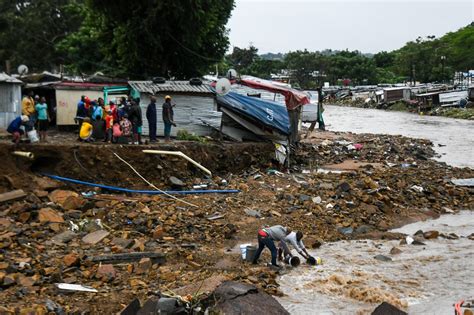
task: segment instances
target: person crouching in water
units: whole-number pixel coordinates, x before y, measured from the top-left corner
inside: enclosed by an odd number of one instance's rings
[[[11,122],[8,127],[7,130],[8,133],[12,134],[12,142],[14,142],[16,146],[17,145],[18,145],[21,139],[21,136],[25,133],[23,129],[22,130],[22,126],[23,128],[28,125],[29,121],[29,117],[26,115],[21,115],[16,118],[12,121]]]
[[[310,259],[310,255],[307,251],[302,241],[304,234],[300,231],[295,232],[293,231],[287,235],[284,240],[280,242],[278,250],[278,254],[279,260],[283,260],[283,254],[285,259],[288,257],[293,257],[291,252],[287,245],[287,244],[291,244],[295,249],[298,253],[300,255],[306,260]]]
[[[272,266],[277,267],[281,267],[277,263],[277,249],[274,243],[274,241],[280,242],[284,242],[285,238],[291,231],[287,228],[280,225],[276,225],[268,228],[260,229],[257,234],[258,244],[258,248],[253,259],[253,264],[257,264],[260,256],[264,248],[267,246],[271,253],[271,262]]]
[[[83,121],[81,126],[79,135],[80,141],[85,142],[90,142],[95,140],[92,137],[93,127],[91,123],[91,119],[89,117],[85,117]]]

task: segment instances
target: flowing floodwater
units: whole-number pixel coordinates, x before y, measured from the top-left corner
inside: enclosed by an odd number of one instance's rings
[[[441,156],[437,159],[453,166],[474,168],[474,121],[431,116],[423,116],[410,113],[346,107],[334,106],[325,106],[324,118],[327,125],[327,129],[333,131],[348,131],[356,133],[366,133],[400,135],[416,138],[422,138],[431,140],[434,144],[434,148]]]
[[[325,244],[317,250],[312,251],[312,255],[323,257],[323,265],[313,267],[306,265],[290,270],[278,280],[285,296],[278,300],[291,314],[370,314],[377,305],[384,301],[389,302],[413,314],[454,314],[453,303],[461,299],[474,298],[474,241],[465,237],[474,232],[474,211],[463,211],[454,215],[444,215],[437,219],[407,225],[393,231],[411,235],[419,230],[436,230],[446,234],[454,233],[461,237],[453,240],[444,238],[427,240],[423,246],[411,245],[400,245],[398,241],[376,240],[342,241]],[[401,135],[408,137],[430,139],[434,144],[434,148],[439,155],[437,159],[453,166],[474,168],[474,122],[440,117],[423,116],[407,113],[334,106],[326,106],[325,119],[328,130],[362,133]],[[393,261],[381,261],[374,258],[377,254],[390,257]],[[397,247],[403,252],[394,256],[390,254],[392,247]]]
[[[454,314],[453,303],[461,299],[473,298],[474,292],[474,241],[465,237],[474,232],[474,211],[463,211],[454,215],[443,215],[438,219],[410,224],[392,231],[408,234],[412,234],[419,230],[436,230],[445,234],[456,233],[460,238],[454,240],[443,238],[425,241],[425,245],[399,245],[400,241],[371,240],[343,241],[325,244],[320,248],[309,253],[323,258],[323,265],[313,267],[305,265],[291,270],[280,278],[279,282],[285,296],[278,300],[291,314],[370,314],[377,305],[384,301],[391,303],[405,310],[410,314]],[[381,261],[374,258],[377,254],[390,257],[393,261]],[[403,252],[392,256],[390,251],[394,246]]]

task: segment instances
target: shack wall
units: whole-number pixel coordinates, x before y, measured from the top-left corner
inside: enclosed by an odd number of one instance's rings
[[[75,125],[74,118],[76,117],[77,105],[82,95],[88,96],[91,100],[96,99],[103,96],[103,91],[93,90],[84,90],[76,89],[72,90],[66,89],[57,89],[56,92],[57,114],[57,125],[63,125],[61,126],[71,125]]]
[[[19,115],[21,114],[21,84],[4,83],[0,83],[0,128],[7,128],[11,121]]]
[[[172,104],[177,104],[174,108],[174,120],[178,126],[172,128],[171,135],[176,136],[177,132],[182,129],[200,136],[209,136],[215,130],[220,128],[222,113],[217,111],[213,95],[206,95],[168,94],[156,94],[157,102],[156,106],[157,110],[157,136],[164,136],[164,125],[162,117],[162,105],[164,101],[164,96],[169,95],[172,97]],[[146,111],[147,107],[150,102],[150,95],[145,93],[141,93],[140,98],[140,104],[142,111],[142,119],[143,123],[142,132],[145,135],[149,135],[149,126],[146,117]]]

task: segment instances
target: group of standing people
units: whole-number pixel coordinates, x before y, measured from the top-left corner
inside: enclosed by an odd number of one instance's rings
[[[77,105],[76,121],[79,125],[79,140],[85,142],[102,141],[110,143],[132,143],[137,144],[141,143],[142,123],[142,116],[141,109],[139,105],[140,99],[133,99],[130,95],[128,98],[122,97],[117,104],[112,100],[106,105],[103,98],[99,98],[96,100],[91,100],[86,96],[82,96]]]
[[[11,133],[15,144],[19,143],[22,135],[26,133],[28,134],[34,130],[38,130],[39,136],[39,140],[42,142],[47,142],[47,132],[51,118],[48,111],[48,106],[45,97],[34,96],[34,94],[31,90],[28,94],[23,97],[21,109],[21,116],[17,117],[11,122],[7,128],[7,132]]]
[[[142,144],[142,125],[143,127],[142,113],[140,105],[140,99],[134,99],[130,96],[127,98],[121,97],[117,104],[111,100],[107,106],[102,98],[92,101],[86,96],[82,96],[77,105],[76,121],[79,125],[79,140],[85,142],[102,141],[110,143],[135,144]],[[166,96],[165,101],[162,107],[162,113],[164,126],[165,141],[170,141],[171,126],[176,126],[173,119],[173,107],[170,96]],[[150,103],[147,107],[146,114],[149,125],[149,130],[150,142],[156,142],[157,117],[156,98],[152,95]]]

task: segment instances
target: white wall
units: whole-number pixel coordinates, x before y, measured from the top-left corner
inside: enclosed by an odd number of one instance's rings
[[[57,89],[56,92],[57,114],[57,125],[75,125],[74,119],[76,116],[77,104],[80,100],[82,95],[88,96],[91,100],[96,99],[103,96],[103,91],[85,90],[63,90]]]

